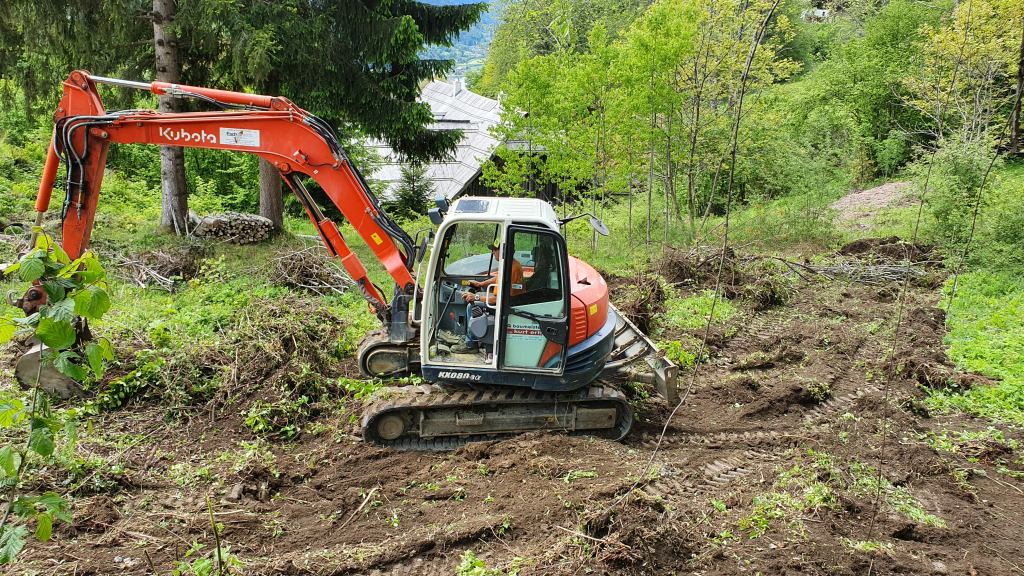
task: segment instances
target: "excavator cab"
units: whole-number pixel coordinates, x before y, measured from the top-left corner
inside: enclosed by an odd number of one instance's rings
[[[516,224],[501,216],[500,221],[460,219],[442,225],[430,269],[431,281],[424,294],[426,314],[421,329],[425,364],[445,368],[470,368],[477,370],[522,372],[557,377],[563,372],[567,347],[570,300],[567,273],[567,254],[564,240],[558,232],[536,223]],[[459,207],[468,200],[471,208],[486,209],[488,204],[501,205],[509,200],[468,199],[460,201]],[[496,374],[472,374],[471,381],[491,381]]]

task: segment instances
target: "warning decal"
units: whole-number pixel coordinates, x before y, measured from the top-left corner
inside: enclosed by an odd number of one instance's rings
[[[256,147],[260,147],[260,134],[259,130],[242,129],[220,127],[220,144],[225,145],[245,146]]]

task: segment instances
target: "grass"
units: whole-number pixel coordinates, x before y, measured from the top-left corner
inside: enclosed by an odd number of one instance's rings
[[[712,314],[712,308],[714,308],[712,324],[720,324],[734,317],[738,312],[736,307],[732,302],[720,295],[716,304],[714,291],[705,291],[683,298],[676,293],[666,300],[665,305],[667,309],[664,321],[664,327],[682,330],[704,328]]]
[[[950,330],[945,340],[950,356],[960,369],[978,372],[986,376],[1002,379],[997,386],[975,387],[961,394],[949,391],[936,391],[926,400],[929,408],[942,412],[958,410],[993,419],[1024,424],[1024,281],[1009,273],[983,270],[960,275],[956,296],[951,305],[949,299],[952,289],[952,281],[946,283],[942,307],[947,309],[947,324]]]

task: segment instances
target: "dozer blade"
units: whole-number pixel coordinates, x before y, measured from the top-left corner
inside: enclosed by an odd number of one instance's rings
[[[658,392],[664,397],[670,406],[675,406],[679,401],[677,382],[679,368],[640,330],[611,304],[608,303],[616,318],[614,346],[602,375],[623,375],[637,381],[653,384]]]
[[[84,390],[78,382],[57,370],[49,360],[40,366],[42,352],[48,352],[49,348],[33,339],[34,344],[31,349],[20,357],[15,368],[15,378],[24,389],[30,389],[35,386],[37,378],[41,389],[50,394],[66,399],[72,396],[84,396]]]

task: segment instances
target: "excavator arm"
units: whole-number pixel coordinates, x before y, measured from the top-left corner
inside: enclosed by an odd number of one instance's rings
[[[156,82],[150,84],[95,77],[84,71],[75,71],[65,80],[63,96],[54,117],[55,126],[36,203],[37,225],[49,205],[60,161],[67,166],[62,213],[62,248],[74,259],[86,250],[93,226],[109,143],[140,143],[230,150],[252,153],[273,163],[302,204],[328,250],[340,260],[374,310],[387,323],[388,313],[386,300],[369,279],[365,267],[347,245],[336,224],[323,215],[302,183],[303,176],[315,179],[396,281],[396,296],[411,297],[416,287],[412,271],[418,253],[412,239],[386,214],[360,174],[345,153],[328,123],[294,105],[288,99]],[[196,99],[220,107],[224,111],[189,113],[162,113],[150,110],[105,111],[96,88],[97,82],[148,90],[156,94]]]

